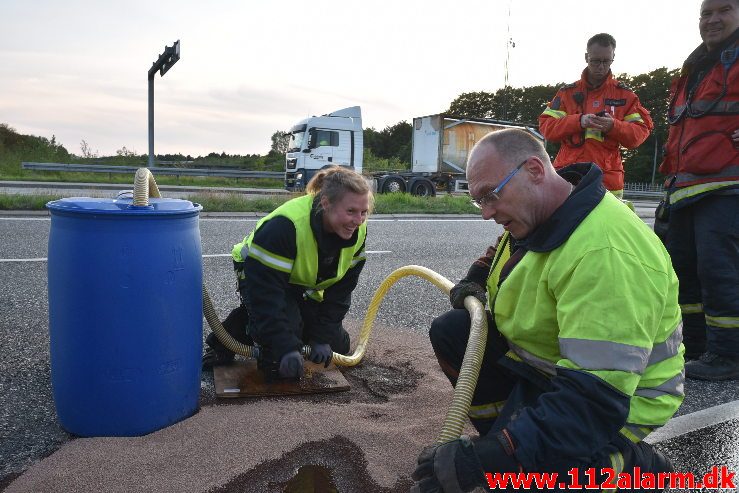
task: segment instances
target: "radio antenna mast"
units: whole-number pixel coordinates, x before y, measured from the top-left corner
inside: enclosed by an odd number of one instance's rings
[[[509,86],[509,71],[510,49],[515,47],[515,43],[511,37],[510,33],[511,17],[511,8],[512,0],[509,0],[508,5],[507,27],[506,46],[506,56],[504,70],[503,110],[503,120],[508,120],[507,113],[507,109],[510,89]]]

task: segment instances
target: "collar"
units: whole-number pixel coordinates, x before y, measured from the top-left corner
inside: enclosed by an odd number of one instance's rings
[[[607,86],[614,80],[612,72],[609,70],[604,80],[601,84],[597,86],[593,86],[589,83],[587,75],[587,67],[581,72],[581,81],[582,87],[586,88],[589,91],[597,91]]]
[[[704,42],[698,46],[687,58],[684,63],[680,74],[684,76],[700,72],[720,61],[721,53],[728,48],[732,46],[739,41],[739,27],[725,40],[717,47],[709,52]]]
[[[571,194],[559,208],[541,225],[526,238],[518,243],[522,247],[535,252],[549,252],[563,244],[580,224],[600,202],[607,191],[602,184],[602,172],[596,164],[588,162],[572,164],[558,170],[558,174],[575,186]]]

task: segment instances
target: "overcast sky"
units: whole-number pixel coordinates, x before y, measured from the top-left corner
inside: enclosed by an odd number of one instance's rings
[[[618,39],[613,73],[641,74],[660,67],[677,68],[700,41],[697,27],[699,0],[628,0],[588,3],[577,0],[280,0],[203,1],[135,0],[0,0],[0,121],[23,133],[55,138],[71,152],[79,154],[82,139],[102,155],[112,155],[124,146],[141,154],[148,153],[147,72],[164,48],[181,39],[181,60],[163,77],[155,77],[155,152],[200,155],[224,151],[230,154],[267,153],[273,132],[286,129],[304,117],[356,105],[361,106],[364,126],[380,129],[403,120],[444,111],[461,92],[494,91],[503,86],[508,31],[516,46],[510,48],[509,84],[515,87],[575,81],[584,67],[585,42],[591,35],[605,31]]]

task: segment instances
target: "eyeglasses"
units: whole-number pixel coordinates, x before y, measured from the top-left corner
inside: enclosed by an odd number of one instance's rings
[[[612,59],[588,59],[588,63],[592,65],[593,66],[597,66],[601,65],[605,67],[610,66],[613,61]]]
[[[521,168],[522,166],[528,162],[529,158],[527,158],[522,162],[505,177],[502,182],[478,199],[471,199],[471,204],[480,209],[484,208],[489,203],[499,200],[501,191],[503,188]]]

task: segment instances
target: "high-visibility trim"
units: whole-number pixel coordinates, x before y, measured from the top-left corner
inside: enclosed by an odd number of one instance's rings
[[[605,141],[601,131],[595,129],[589,128],[588,127],[585,131],[585,139],[593,139],[597,141],[601,142]]]
[[[739,164],[731,164],[721,169],[717,172],[708,175],[704,174],[697,174],[686,172],[678,172],[675,176],[675,184],[679,185],[680,183],[695,182],[702,180],[708,177],[712,179],[712,183],[721,181],[723,183],[739,176]]]
[[[620,200],[623,200],[624,189],[620,189],[618,190],[609,190],[610,193]]]
[[[564,117],[568,115],[565,111],[557,110],[548,107],[543,111],[542,115],[544,115],[559,119]]]
[[[614,472],[614,477],[618,478],[623,471],[625,462],[622,453],[619,451],[610,454],[610,459],[612,468]],[[617,486],[616,488],[607,488],[600,490],[603,492],[614,493],[618,490]]]
[[[497,295],[499,281],[501,272],[503,267],[510,258],[511,254],[510,247],[510,232],[505,231],[496,248],[496,252],[486,282],[486,287],[490,306],[493,306]]]
[[[723,328],[739,328],[739,317],[717,317],[706,315],[705,318],[707,325],[712,327]]]
[[[691,102],[690,108],[692,113],[713,114],[735,114],[739,113],[739,101],[729,101],[723,100],[716,103],[714,100],[696,100]],[[683,109],[686,105],[681,105],[680,107],[676,107],[673,111],[674,114],[679,114],[678,111]],[[710,107],[710,111],[706,112]]]
[[[678,396],[684,396],[684,369],[680,374],[675,376],[656,387],[648,388],[639,388],[633,393],[635,395],[647,398],[657,398],[666,394]]]
[[[556,375],[556,365],[553,363],[540,357],[536,356],[508,340],[509,347],[522,361],[547,374],[552,376]]]
[[[272,253],[264,249],[253,243],[252,243],[250,248],[245,245],[242,251],[242,257],[245,249],[247,253],[246,256],[253,258],[257,260],[264,265],[270,268],[286,273],[290,273],[293,267],[293,260]]]
[[[692,304],[680,304],[681,313],[684,315],[689,314],[694,314],[703,313],[703,303],[694,303]]]
[[[248,254],[248,246],[244,243],[238,243],[240,244],[235,244],[233,248],[231,253],[233,261],[239,263],[243,264],[244,260]],[[243,272],[243,266],[242,269]]]
[[[609,341],[567,338],[559,338],[559,346],[561,355],[572,362],[580,368],[586,370],[613,370],[631,373],[642,374],[647,365],[650,355],[650,349],[632,345]]]
[[[324,290],[306,289],[304,292],[305,296],[314,300],[318,302],[322,302],[323,300],[323,296]]]
[[[504,399],[503,401],[493,402],[475,406],[470,406],[468,413],[468,417],[471,419],[490,419],[498,416],[502,410],[506,402]]]
[[[356,266],[359,262],[364,261],[366,261],[366,255],[364,250],[361,250],[363,251],[357,253],[352,259],[350,266],[351,267],[352,267]]]
[[[676,189],[675,191],[670,194],[670,202],[674,204],[680,201],[705,193],[733,186],[739,185],[739,180],[734,181],[725,181],[705,183],[698,184]],[[681,181],[679,176],[676,182],[677,183]]]
[[[653,346],[647,362],[647,366],[650,366],[675,356],[679,353],[680,345],[683,338],[683,324],[681,320],[675,328],[671,335],[664,342],[656,344]]]
[[[654,429],[653,427],[636,425],[635,424],[628,423],[618,432],[628,439],[634,443],[638,443],[648,436]]]
[[[627,122],[643,122],[643,119],[640,113],[636,112],[638,113],[633,113],[625,116],[623,120]]]

